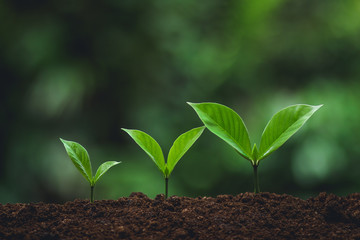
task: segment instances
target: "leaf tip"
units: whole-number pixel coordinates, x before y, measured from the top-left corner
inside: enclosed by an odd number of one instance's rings
[[[201,133],[205,130],[206,126],[202,126],[200,127],[199,128]]]
[[[121,128],[121,130],[122,130],[129,134],[130,130],[131,129]]]
[[[69,141],[65,140],[66,139],[59,138],[60,140],[63,144],[67,144]]]
[[[313,114],[314,113],[320,109],[324,104],[319,104],[321,105],[314,105],[312,106],[313,110]]]

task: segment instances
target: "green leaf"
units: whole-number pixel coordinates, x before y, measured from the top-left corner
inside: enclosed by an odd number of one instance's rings
[[[68,141],[60,138],[66,150],[68,155],[72,161],[75,166],[90,184],[92,183],[92,169],[90,159],[88,154],[85,148],[79,144],[75,142],[71,141]]]
[[[112,161],[108,161],[103,163],[102,163],[97,170],[97,171],[94,178],[93,183],[94,186],[95,184],[101,176],[105,173],[112,167],[122,162]]]
[[[196,128],[195,128],[184,133],[179,136],[174,142],[171,148],[170,149],[167,160],[168,175],[165,177],[169,177],[174,168],[177,163],[181,158],[195,142],[201,135],[205,128],[204,126]]]
[[[254,163],[257,163],[258,157],[258,150],[256,144],[254,144],[252,151],[252,158],[254,161]]]
[[[165,171],[165,162],[162,150],[158,143],[149,135],[144,132],[137,130],[126,129],[122,128],[122,130],[123,130],[129,134],[133,139],[150,157],[158,167],[164,174]]]
[[[281,110],[273,116],[265,128],[261,138],[261,141],[259,151],[259,160],[263,159],[276,150],[281,146],[294,134],[302,127],[305,123],[322,105],[314,106],[302,104],[290,106]]]
[[[222,139],[230,145],[241,155],[246,159],[251,160],[251,146],[249,137],[248,132],[244,123],[240,116],[236,112],[229,108],[223,105],[215,103],[187,103],[195,110],[199,117],[207,128],[213,133]]]

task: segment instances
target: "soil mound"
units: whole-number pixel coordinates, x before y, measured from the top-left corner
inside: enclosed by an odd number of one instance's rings
[[[0,205],[0,239],[207,239],[351,239],[360,239],[360,194],[356,193],[342,198],[332,194],[321,193],[316,197],[304,200],[285,194],[281,195],[270,193],[244,193],[236,196],[226,195],[220,195],[215,198],[209,197],[190,198],[173,196],[166,200],[163,195],[158,195],[155,199],[151,199],[142,193],[133,193],[128,197],[121,198],[117,200],[102,200],[91,203],[87,200],[77,200],[63,204],[32,203],[28,204],[23,203]]]

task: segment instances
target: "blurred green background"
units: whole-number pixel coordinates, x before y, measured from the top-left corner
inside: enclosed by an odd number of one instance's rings
[[[177,135],[202,124],[196,114],[185,102],[218,102],[233,108],[242,116],[249,130],[251,140],[258,143],[264,127],[273,114],[282,108],[295,103],[325,104],[297,134],[275,153],[261,163],[259,169],[261,191],[285,193],[304,198],[326,191],[341,195],[360,191],[360,143],[360,0],[299,1],[283,0],[254,1],[250,0],[166,1],[162,0],[144,1],[118,0],[86,1],[0,0],[0,101],[1,105],[0,166],[0,202],[60,202],[89,197],[89,185],[72,164],[58,137],[79,142],[88,150],[94,169],[107,160],[117,160],[123,163],[111,169],[95,186],[95,199],[115,199],[140,191],[151,197],[164,192],[163,176],[147,155],[120,128],[135,128],[147,132],[159,142],[166,155]],[[178,164],[169,181],[170,195],[189,196],[215,196],[221,194],[236,194],[253,190],[251,165],[224,142],[206,130],[200,138]]]

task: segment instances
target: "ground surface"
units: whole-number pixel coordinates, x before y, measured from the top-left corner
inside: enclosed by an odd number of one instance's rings
[[[321,193],[317,197],[304,200],[287,195],[279,195],[271,193],[262,193],[258,194],[248,193],[240,194],[236,196],[222,195],[215,198],[207,197],[200,198],[174,197],[164,200],[163,195],[159,195],[153,200],[141,193],[133,193],[129,197],[116,200],[108,200],[96,201],[92,204],[84,200],[77,200],[63,204],[47,204],[43,203],[27,204],[12,204],[0,205],[0,239],[208,239],[354,239],[360,239],[360,193],[352,194],[346,197],[339,197],[331,194]]]

